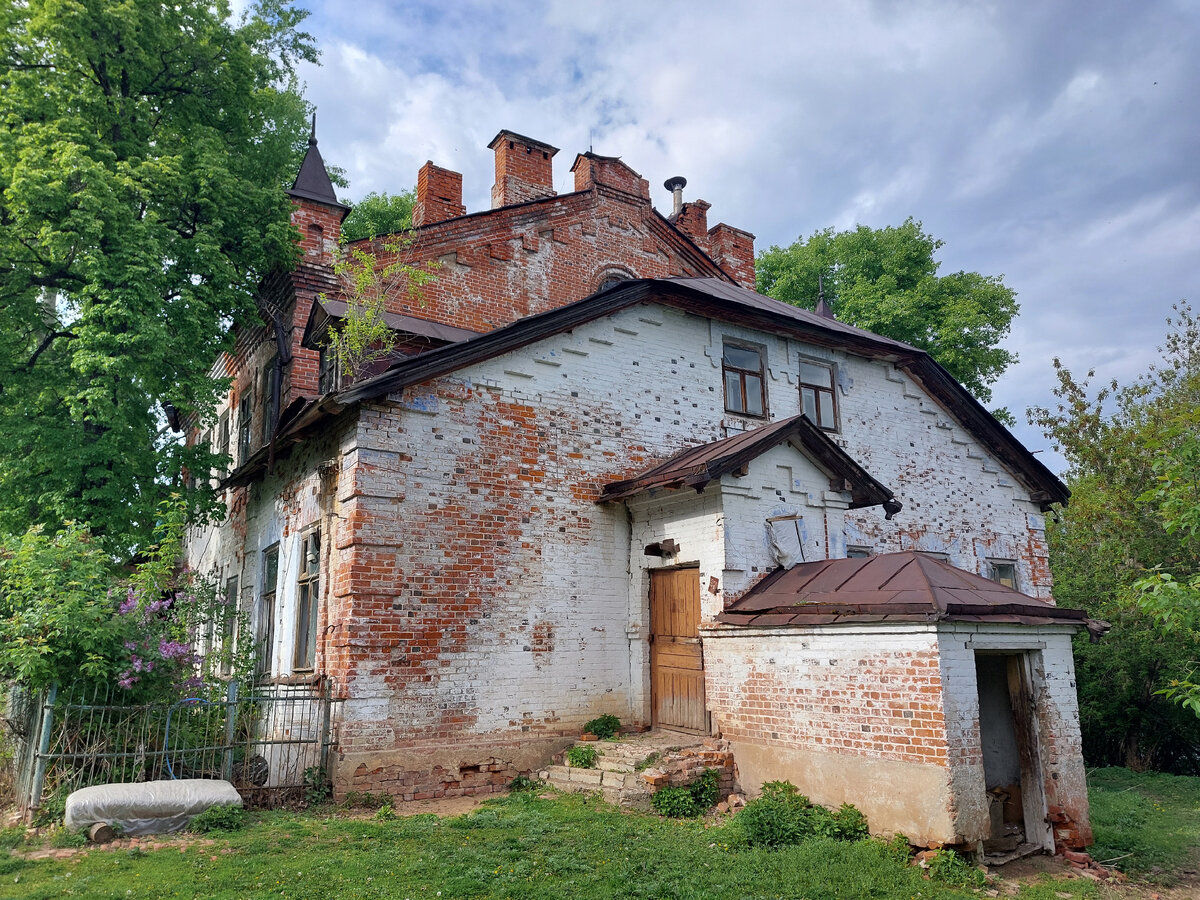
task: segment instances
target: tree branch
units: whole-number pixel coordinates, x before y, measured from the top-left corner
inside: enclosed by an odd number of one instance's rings
[[[26,371],[31,370],[36,363],[38,359],[52,344],[57,339],[61,337],[66,337],[73,338],[77,336],[71,331],[52,331],[44,337],[30,358],[25,365]]]

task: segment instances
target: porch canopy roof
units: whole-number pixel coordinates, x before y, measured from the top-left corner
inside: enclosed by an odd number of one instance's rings
[[[830,477],[830,490],[850,492],[852,509],[883,504],[889,520],[901,507],[891,491],[874,478],[805,416],[800,414],[682,451],[630,479],[608,483],[602,488],[600,501],[619,500],[649,491],[687,487],[702,491],[707,484],[729,474],[743,473],[751,461],[778,445],[788,443]]]
[[[862,558],[837,559],[803,563],[771,573],[718,615],[718,623],[762,627],[879,622],[933,622],[942,620],[1030,625],[1067,624],[1102,633],[1107,624],[1089,620],[1083,610],[1058,608],[1052,601],[1032,597],[920,552],[909,551]]]

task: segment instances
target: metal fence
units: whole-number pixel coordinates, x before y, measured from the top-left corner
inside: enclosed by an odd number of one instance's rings
[[[19,688],[10,689],[4,717],[14,749],[12,768],[16,805],[31,815],[46,804],[62,802],[70,791],[93,784],[184,778],[221,778],[232,782],[247,802],[257,805],[278,805],[302,796],[306,786],[320,783],[326,771],[330,738],[331,704],[328,685],[240,685],[233,681],[212,693],[186,698],[172,704],[125,705],[117,688],[100,685],[53,687],[38,698]]]

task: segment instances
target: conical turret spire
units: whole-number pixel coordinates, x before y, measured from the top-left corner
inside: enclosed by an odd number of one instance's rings
[[[309,200],[345,208],[339,201],[321,155],[318,149],[315,127],[315,111],[312,117],[312,125],[306,153],[294,183],[288,193],[295,198]]]
[[[832,309],[826,302],[823,287],[823,273],[819,273],[818,277],[819,289],[818,301],[814,311],[819,316],[830,319],[835,319]]]

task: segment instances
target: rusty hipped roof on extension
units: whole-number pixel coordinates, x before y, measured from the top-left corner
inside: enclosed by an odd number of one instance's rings
[[[825,560],[796,565],[770,574],[727,608],[718,618],[720,623],[762,627],[877,622],[935,622],[940,620],[1038,625],[1063,624],[1085,627],[1094,634],[1106,631],[1106,623],[1090,621],[1083,610],[1058,608],[1049,600],[1034,598],[915,550],[862,558]]]
[[[740,472],[751,461],[774,447],[787,442],[831,476],[830,489],[849,491],[852,496],[851,509],[886,504],[889,519],[900,507],[890,490],[878,482],[805,416],[801,414],[682,451],[631,479],[613,482],[603,486],[600,501],[621,499],[652,490],[690,487],[700,491],[709,483],[727,474]]]

